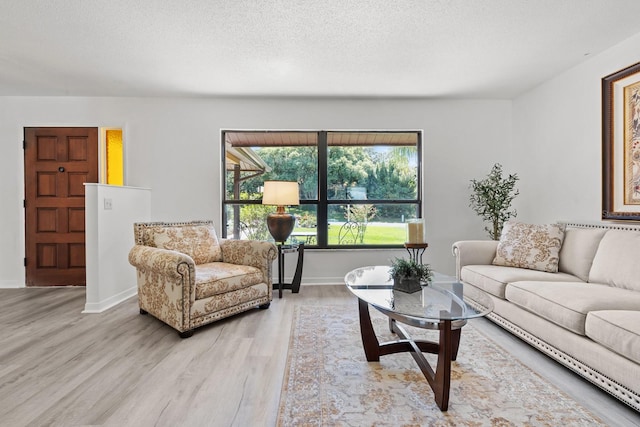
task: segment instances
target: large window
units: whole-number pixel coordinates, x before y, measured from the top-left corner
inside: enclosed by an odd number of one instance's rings
[[[296,225],[290,239],[318,248],[371,247],[400,247],[406,240],[405,221],[421,216],[421,134],[416,131],[387,131],[383,132],[353,131],[228,131],[222,132],[225,174],[224,183],[223,218],[226,225],[222,235],[230,238],[271,239],[266,223],[266,217],[276,207],[261,205],[263,182],[270,180],[298,181],[300,190],[300,205],[288,207],[287,211],[296,216]]]

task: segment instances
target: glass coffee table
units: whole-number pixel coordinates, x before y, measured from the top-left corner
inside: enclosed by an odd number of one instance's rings
[[[435,272],[433,282],[414,293],[405,293],[393,289],[393,282],[389,275],[389,266],[370,266],[356,269],[346,274],[345,283],[348,288],[358,299],[361,336],[367,361],[379,361],[380,356],[403,352],[410,352],[435,394],[435,400],[441,411],[446,411],[448,407],[450,385],[451,361],[456,359],[461,335],[461,329],[469,319],[485,316],[493,310],[493,303],[490,298],[483,294],[474,295],[474,301],[478,303],[472,306],[464,300],[463,285],[450,277]],[[373,328],[369,312],[369,304],[389,318],[389,329],[401,339],[380,344]],[[439,330],[439,342],[412,339],[398,322],[420,328]],[[423,352],[437,354],[437,363],[434,369],[425,358]]]

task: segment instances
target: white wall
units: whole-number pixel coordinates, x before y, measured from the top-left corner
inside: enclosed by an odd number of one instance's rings
[[[73,126],[122,127],[124,134],[127,185],[153,189],[151,204],[151,220],[158,220],[221,219],[221,158],[220,129],[424,129],[424,163],[425,167],[424,206],[429,247],[424,259],[442,272],[454,273],[454,261],[449,248],[454,241],[466,238],[485,238],[482,224],[468,206],[469,179],[485,176],[494,162],[500,162],[510,171],[512,130],[511,102],[500,100],[360,100],[259,98],[211,99],[40,97],[0,97],[0,138],[4,149],[0,161],[0,193],[3,203],[0,239],[0,286],[24,286],[24,215],[22,204],[24,191],[22,139],[24,126]],[[396,251],[360,251],[314,252],[305,252],[303,283],[339,283],[346,272],[354,267],[386,262],[391,257],[405,254],[404,250]]]
[[[115,186],[99,184],[85,184],[86,248],[86,294],[85,313],[96,313],[101,312],[121,302],[137,293],[136,272],[128,262],[128,254],[134,243],[133,223],[150,221],[151,190],[140,188]],[[110,201],[110,209],[105,204],[105,200]]]
[[[562,220],[600,221],[601,215],[601,78],[640,61],[640,33],[622,43],[590,59],[515,99],[513,103],[514,164],[521,177],[519,203],[522,215],[517,218],[533,222],[546,222]]]
[[[506,171],[519,173],[521,194],[515,204],[519,211],[518,220],[544,222],[562,219],[594,221],[601,217],[601,143],[600,82],[602,77],[639,61],[640,33],[520,96],[512,101],[488,100],[358,100],[262,98],[200,99],[44,97],[0,97],[0,141],[3,151],[0,161],[0,243],[0,287],[24,287],[24,238],[23,128],[31,126],[78,126],[119,127],[124,129],[127,185],[154,188],[151,204],[151,220],[220,219],[220,129],[424,129],[425,214],[429,247],[424,258],[444,273],[453,273],[452,241],[466,238],[484,238],[483,225],[468,207],[468,180],[485,176],[494,162],[502,163]],[[351,267],[383,262],[405,251],[350,251],[320,252],[306,251],[304,282],[337,282]]]

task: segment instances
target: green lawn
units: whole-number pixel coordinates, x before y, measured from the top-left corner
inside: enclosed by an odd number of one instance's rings
[[[362,244],[373,245],[404,244],[406,235],[406,229],[403,227],[384,225],[378,225],[375,223],[371,223],[367,225]],[[337,245],[340,226],[331,224],[329,227],[328,238],[328,243],[331,245]],[[316,231],[314,228],[299,228],[295,231]]]

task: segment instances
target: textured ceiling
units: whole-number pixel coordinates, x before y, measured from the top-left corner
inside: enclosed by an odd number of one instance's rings
[[[511,98],[635,34],[640,33],[640,0],[364,0],[360,1],[210,0],[0,0],[0,95],[169,96],[303,96]]]

